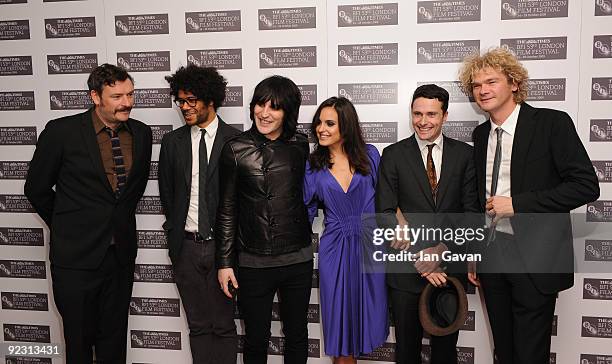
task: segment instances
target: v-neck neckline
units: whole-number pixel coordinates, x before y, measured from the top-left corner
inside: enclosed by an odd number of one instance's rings
[[[349,192],[356,173],[353,173],[350,180],[349,184],[346,191],[344,190],[342,185],[339,181],[331,171],[331,169],[327,168],[326,169],[327,171],[336,183],[340,189],[345,195]]]

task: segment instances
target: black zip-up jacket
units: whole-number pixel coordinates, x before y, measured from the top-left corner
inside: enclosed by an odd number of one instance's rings
[[[229,140],[225,145],[221,153],[219,168],[220,178],[220,200],[216,222],[216,267],[220,268],[235,267],[237,249],[251,253],[270,256],[293,252],[311,244],[311,231],[302,191],[306,162],[309,152],[309,145],[306,135],[298,134],[288,140],[270,140],[253,128]]]

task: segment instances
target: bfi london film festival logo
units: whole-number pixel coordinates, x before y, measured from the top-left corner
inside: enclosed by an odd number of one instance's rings
[[[356,44],[338,45],[338,66],[353,66],[376,65],[398,65],[398,43],[378,43],[376,44]]]
[[[593,41],[593,58],[597,59],[598,58],[612,58],[612,35],[595,35]]]
[[[0,277],[5,278],[21,278],[42,279],[46,279],[46,268],[45,261],[16,260],[0,260]]]
[[[180,317],[180,300],[172,298],[142,297],[132,297],[129,307],[130,315],[139,316],[150,316],[173,317]]]
[[[0,59],[0,76],[10,76],[29,75],[33,75],[32,64],[32,56],[2,56]]]
[[[443,125],[442,129],[445,136],[468,143],[472,143],[472,134],[474,129],[478,126],[479,122],[476,120],[458,121],[460,120],[447,120]]]
[[[379,361],[386,362],[395,362],[395,348],[396,344],[387,342],[382,345],[378,347],[372,352],[370,354],[364,355],[358,357],[359,360]]]
[[[481,0],[465,0],[461,1],[417,1],[417,24],[426,23],[464,22],[475,21],[480,21],[481,17]]]
[[[450,40],[448,41],[439,41],[417,42],[417,64],[451,63],[460,63],[466,56],[480,52],[480,40]]]
[[[612,222],[612,200],[599,200],[587,204],[586,222]]]
[[[37,132],[35,126],[26,126],[24,127],[0,127],[0,145],[35,145],[37,141]],[[0,93],[0,101],[2,100],[2,96]]]
[[[47,66],[48,74],[89,74],[98,64],[98,57],[97,53],[88,53],[84,54],[76,54],[54,55],[47,55]]]
[[[170,94],[170,88],[144,88],[142,89],[136,89],[134,92],[134,108],[172,108],[172,102]]]
[[[186,33],[226,32],[239,31],[241,30],[241,14],[240,10],[229,10],[225,11],[193,12],[185,12],[185,27]]]
[[[30,31],[29,20],[7,20],[3,21],[0,21],[0,41],[5,40],[19,40],[30,39]]]
[[[136,264],[134,272],[134,282],[159,283],[174,283],[174,276],[173,272],[172,265],[168,264]]]
[[[152,349],[175,350],[181,350],[181,332],[163,331],[135,330],[130,330],[130,334],[131,348]]]
[[[313,67],[317,67],[317,50],[316,46],[294,46],[290,47],[277,47],[259,48],[259,69],[278,68],[292,68]]]
[[[152,140],[153,144],[161,144],[161,141],[164,135],[172,131],[174,126],[170,125],[148,125],[151,127],[152,131]]]
[[[280,30],[307,29],[316,28],[316,7],[296,7],[292,8],[258,9],[258,30]]]
[[[612,15],[612,1],[610,0],[594,0],[595,8],[594,16],[608,16]]]
[[[584,260],[593,262],[594,261],[612,261],[612,240],[585,240]]]
[[[602,317],[582,316],[581,337],[606,338],[612,338],[612,317]]]
[[[593,166],[598,179],[600,183],[612,183],[612,161],[608,160],[609,161],[592,161]]]
[[[20,111],[35,110],[35,100],[34,91],[8,91],[6,92],[0,92],[0,111]]]
[[[44,234],[42,228],[32,228],[10,227],[0,227],[0,246],[44,246]]]
[[[0,161],[0,180],[25,180],[29,166],[29,161]]]
[[[76,110],[87,109],[93,105],[93,101],[91,99],[89,90],[59,90],[55,91],[49,91],[50,110]]]
[[[284,354],[285,344],[284,337],[272,336],[269,340],[267,353],[270,355],[281,356]],[[321,351],[320,343],[320,339],[314,339],[308,338],[308,357],[315,358],[321,358],[320,349]],[[244,353],[244,335],[238,334],[238,353]]]
[[[17,4],[23,4],[27,3],[27,0],[0,0],[0,5]]]
[[[362,122],[361,126],[363,133],[364,138],[367,143],[395,143],[398,139],[398,122]]]
[[[600,78],[592,78],[591,100],[612,100],[612,77],[602,77],[604,78],[598,77]]]
[[[553,18],[568,17],[568,0],[501,0],[501,19],[504,20],[544,18]]]
[[[365,4],[343,5],[338,5],[338,14],[337,23],[338,27],[378,26],[389,25],[398,25],[398,3],[382,3],[380,4]]]
[[[0,197],[0,212],[11,213],[35,213],[34,209],[27,198],[23,195],[7,194],[2,194]]]
[[[31,342],[50,343],[50,326],[42,325],[13,324],[10,323],[3,323],[4,341]]]
[[[307,323],[320,323],[320,308],[319,304],[309,304],[307,315]],[[280,307],[278,302],[273,302],[272,309],[272,321],[281,321]],[[238,317],[242,317],[240,313]]]
[[[168,14],[144,14],[142,15],[127,15],[115,16],[115,35],[118,36],[143,35],[164,34],[169,34]]]
[[[151,161],[149,172],[149,179],[152,180],[157,180],[158,178],[158,174],[159,162],[157,161]]]
[[[583,283],[583,299],[600,300],[612,300],[612,279],[586,278],[584,278]]]
[[[581,354],[580,357],[580,364],[612,364],[612,355],[594,354]]]
[[[549,79],[528,79],[526,87],[528,93],[527,100],[530,101],[564,101],[566,92],[566,78],[551,78]]]
[[[0,297],[2,309],[7,310],[34,311],[48,311],[48,295],[44,293],[11,292],[1,292]]]
[[[612,119],[590,119],[590,136],[589,141],[594,142],[607,142],[612,141]]]
[[[463,103],[474,102],[473,95],[467,95],[462,91],[460,81],[417,81],[417,87],[422,85],[429,84],[435,84],[445,89],[449,94],[449,103]]]
[[[16,357],[6,356],[6,363],[4,364],[52,364],[52,358],[38,357]],[[81,1],[79,0],[65,0],[68,1]]]
[[[345,97],[354,104],[398,104],[398,83],[348,83],[346,84],[338,84],[338,95]]]
[[[457,356],[457,363],[462,364],[475,364],[475,348],[471,347],[464,347],[456,346]],[[422,364],[431,364],[431,345],[422,345],[421,358]]]
[[[45,19],[45,34],[47,39],[60,38],[71,38],[92,37],[96,37],[96,22],[95,17],[77,17],[75,18],[59,18]]]
[[[236,48],[234,49],[216,49],[194,50],[187,50],[187,63],[202,67],[214,67],[218,69],[242,69],[242,48]]]
[[[137,205],[136,212],[137,214],[154,215],[160,215],[163,213],[161,203],[159,196],[143,196]]]
[[[311,128],[312,124],[313,123],[298,123],[297,126],[297,132],[304,134],[307,136],[309,143],[316,143],[316,138],[312,132]]]
[[[310,85],[297,85],[301,95],[301,106],[309,106],[318,105],[317,100],[317,84],[312,84]]]
[[[520,38],[500,39],[500,46],[510,51],[520,60],[558,60],[567,58],[567,37],[539,37],[535,38]]]
[[[137,244],[138,248],[143,249],[167,249],[167,240],[166,233],[161,230],[137,230]]]
[[[122,67],[130,72],[151,72],[170,71],[170,51],[147,51],[145,52],[121,52],[117,53],[117,65]]]
[[[223,103],[223,107],[242,107],[244,103],[243,100],[244,99],[243,86],[227,86],[225,92],[225,99]]]

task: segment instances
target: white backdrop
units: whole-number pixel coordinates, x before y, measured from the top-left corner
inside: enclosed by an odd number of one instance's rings
[[[446,134],[469,142],[472,129],[486,118],[459,90],[456,83],[458,64],[466,53],[505,44],[521,58],[531,74],[530,104],[569,112],[600,176],[602,196],[577,223],[602,233],[593,238],[575,237],[576,258],[586,273],[576,275],[574,288],[559,295],[550,363],[612,363],[612,269],[612,235],[604,233],[612,224],[612,157],[612,7],[611,0],[469,0],[455,1],[269,0],[183,1],[120,0],[0,0],[0,274],[2,341],[62,343],[60,319],[53,302],[48,261],[48,232],[23,195],[24,177],[38,135],[48,120],[82,111],[89,106],[86,90],[87,73],[98,63],[115,63],[127,67],[137,82],[137,107],[131,115],[155,127],[155,142],[152,159],[157,160],[160,136],[182,124],[181,116],[171,102],[164,77],[188,62],[217,67],[228,80],[228,101],[218,112],[227,122],[248,130],[248,105],[254,86],[267,75],[280,74],[291,78],[301,87],[304,100],[299,119],[303,130],[307,129],[317,105],[328,97],[339,94],[351,98],[356,105],[368,141],[380,149],[411,134],[409,114],[411,94],[420,83],[436,82],[452,92]],[[130,319],[129,363],[190,363],[188,332],[167,256],[154,162],[152,176],[137,216],[140,243]],[[492,363],[491,337],[478,294],[469,294],[470,316],[459,337],[460,363]],[[309,363],[330,363],[323,353],[316,281],[313,277]],[[281,363],[282,339],[278,320],[272,326],[270,363]],[[386,345],[371,356],[371,362],[391,362],[394,354],[393,328]],[[60,358],[5,358],[6,363],[64,363]],[[314,230],[319,233],[322,228],[318,219]],[[422,355],[428,363],[427,347]]]

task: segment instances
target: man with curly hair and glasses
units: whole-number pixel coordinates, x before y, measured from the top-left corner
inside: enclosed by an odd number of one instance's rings
[[[160,196],[166,220],[163,226],[168,236],[168,246],[177,285],[186,314],[190,333],[190,342],[193,364],[235,364],[237,356],[237,339],[233,313],[233,301],[225,296],[219,289],[214,261],[214,225],[219,198],[219,181],[218,164],[222,148],[226,140],[240,132],[226,123],[215,113],[225,99],[226,80],[213,68],[190,65],[178,69],[173,75],[165,77],[171,88],[171,94],[185,121],[185,125],[165,135],[162,141],[159,160],[159,184]]]
[[[489,114],[489,119],[477,127],[473,132],[474,154],[480,206],[489,218],[489,233],[485,243],[475,248],[483,251],[483,261],[470,270],[469,279],[483,291],[492,332],[497,360],[499,364],[549,363],[551,333],[557,294],[573,286],[573,253],[570,211],[598,198],[599,192],[598,181],[587,153],[568,114],[562,111],[533,107],[526,102],[528,72],[510,51],[502,48],[494,48],[481,55],[476,54],[465,59],[458,75],[464,92],[473,97],[480,109]]]

